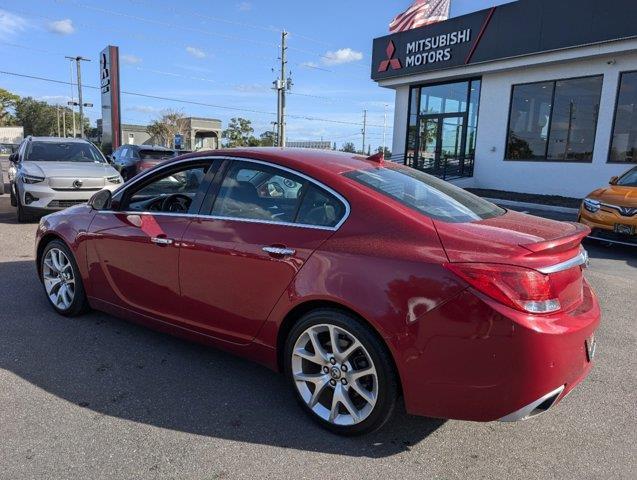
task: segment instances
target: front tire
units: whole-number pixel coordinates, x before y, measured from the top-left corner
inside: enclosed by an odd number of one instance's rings
[[[16,197],[16,201],[17,211],[16,209],[18,223],[28,223],[33,221],[33,216],[29,214],[26,213],[22,204],[19,197],[19,191]]]
[[[47,244],[41,256],[40,271],[41,280],[50,304],[61,315],[70,317],[79,315],[89,309],[80,273],[72,253],[64,243],[58,240],[54,240]]]
[[[310,312],[302,317],[289,334],[285,348],[285,371],[298,401],[311,418],[327,429],[340,435],[350,436],[366,434],[382,427],[391,417],[396,405],[399,393],[398,381],[391,357],[385,346],[369,327],[354,316],[336,309],[318,309]]]

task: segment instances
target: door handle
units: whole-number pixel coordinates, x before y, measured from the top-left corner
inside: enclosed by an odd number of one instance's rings
[[[293,249],[284,247],[274,247],[271,246],[267,247],[263,247],[262,249],[263,251],[272,255],[279,256],[290,256],[295,254],[297,252]]]
[[[151,237],[151,242],[160,246],[165,246],[173,244],[173,240],[172,239],[157,237]]]

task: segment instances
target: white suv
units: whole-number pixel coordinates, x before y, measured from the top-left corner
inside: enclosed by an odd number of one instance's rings
[[[10,192],[12,205],[17,207],[18,222],[30,221],[32,216],[45,214],[85,202],[97,191],[104,189],[114,190],[123,183],[122,177],[108,162],[98,148],[88,141],[81,139],[50,137],[27,137],[20,146],[17,152],[11,155],[11,167],[9,171]]]

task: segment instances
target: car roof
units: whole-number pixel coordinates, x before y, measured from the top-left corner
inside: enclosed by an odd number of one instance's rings
[[[125,144],[118,147],[121,148],[126,148],[124,147],[131,148],[141,150],[146,150],[163,151],[174,152],[175,150],[163,146],[157,145],[143,145],[129,144]]]
[[[72,138],[74,137],[69,138],[61,137],[39,136],[30,136],[27,140],[48,143],[90,143],[88,140],[80,138]]]
[[[245,158],[269,162],[305,173],[321,177],[339,175],[350,171],[370,168],[379,166],[379,162],[362,155],[330,150],[324,150],[300,148],[274,147],[251,147],[247,148],[220,149],[198,152],[177,158],[179,159],[218,156]]]

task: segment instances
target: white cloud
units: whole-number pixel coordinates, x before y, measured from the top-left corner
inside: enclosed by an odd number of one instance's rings
[[[74,33],[75,31],[72,20],[67,18],[68,19],[63,19],[55,21],[50,22],[47,27],[50,32],[62,35],[69,35]]]
[[[122,54],[122,59],[123,63],[131,65],[138,64],[142,62],[141,58],[135,55],[131,54],[124,54],[123,56]]]
[[[0,9],[0,38],[4,38],[9,37],[20,32],[24,30],[27,25],[27,21],[22,17],[5,11]]]
[[[191,46],[187,46],[186,48],[186,52],[196,58],[204,58],[206,57],[206,53],[202,50],[198,48]]]
[[[252,9],[252,5],[250,2],[244,1],[237,4],[237,9],[242,12],[249,11]]]
[[[329,51],[325,53],[322,58],[322,64],[329,66],[336,65],[354,62],[362,60],[363,54],[350,48],[343,48],[336,51]]]

